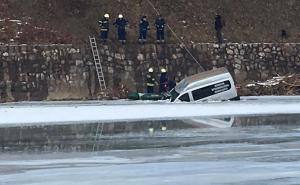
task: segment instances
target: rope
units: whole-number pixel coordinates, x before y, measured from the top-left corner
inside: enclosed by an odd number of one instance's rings
[[[181,38],[180,39],[174,30],[173,30],[169,24],[167,24],[167,26],[172,33],[175,37],[180,43],[180,47],[181,45],[186,51],[199,66],[204,72],[204,69],[200,63],[193,55],[184,42]],[[153,9],[156,13],[158,15],[160,15],[160,12],[158,10],[150,0],[146,0],[148,3]]]

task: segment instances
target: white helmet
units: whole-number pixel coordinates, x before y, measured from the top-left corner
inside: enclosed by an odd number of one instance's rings
[[[105,13],[107,14],[104,14],[105,19],[106,18],[109,18],[109,14]]]
[[[153,68],[149,68],[148,71],[150,73],[154,72]]]
[[[119,13],[118,18],[122,19],[120,18],[123,18],[123,16],[124,15],[120,14]]]
[[[161,71],[161,73],[166,73],[168,71],[164,68],[162,68]]]

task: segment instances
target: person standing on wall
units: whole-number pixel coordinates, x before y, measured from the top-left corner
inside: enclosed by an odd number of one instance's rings
[[[220,45],[223,41],[222,34],[223,23],[222,19],[220,15],[216,15],[215,20],[215,27],[216,33],[217,41]]]
[[[109,14],[105,14],[101,20],[99,21],[100,33],[100,39],[104,42],[106,42],[108,38],[109,28]]]
[[[113,24],[114,25],[117,27],[118,33],[118,40],[122,43],[124,44],[126,41],[126,26],[128,25],[128,21],[124,18],[122,14],[119,14],[117,19],[116,20]]]
[[[164,43],[165,41],[165,28],[166,24],[164,19],[163,19],[162,15],[159,15],[156,20],[155,23],[155,24],[157,31],[157,43]]]
[[[144,15],[140,21],[139,26],[139,41],[141,44],[145,44],[147,37],[147,32],[150,28],[149,27],[149,22],[147,21],[147,17],[145,16]]]
[[[148,70],[148,74],[146,75],[146,79],[147,93],[154,93],[154,87],[157,82],[156,81],[154,76],[154,72],[153,68],[149,68]]]

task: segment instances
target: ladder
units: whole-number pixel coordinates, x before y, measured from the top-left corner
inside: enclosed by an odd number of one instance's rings
[[[105,81],[102,67],[101,62],[101,61],[98,49],[96,40],[94,36],[89,36],[89,39],[92,52],[95,65],[98,79],[100,87],[101,92],[102,91],[106,90],[106,85]]]

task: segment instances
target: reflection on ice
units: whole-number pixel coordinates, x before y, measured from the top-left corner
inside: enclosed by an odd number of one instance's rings
[[[199,124],[201,125],[205,125],[218,128],[228,128],[232,127],[235,120],[235,117],[233,116],[229,116],[231,117],[217,118],[205,118],[193,119],[187,120],[191,123],[195,124],[195,125]]]
[[[0,128],[0,151],[5,152],[11,151],[40,152],[46,152],[59,151],[63,152],[72,151],[86,152],[87,151],[119,149],[130,149],[185,146],[200,145],[211,143],[220,143],[224,142],[228,143],[251,142],[277,142],[279,137],[282,142],[294,138],[296,130],[300,125],[300,115],[267,115],[265,116],[232,117],[234,116],[211,118],[205,117],[182,120],[168,120],[146,121],[124,122],[107,122],[87,124],[77,124],[38,126],[16,127]],[[281,135],[275,135],[278,131]],[[284,132],[288,132],[287,136]]]
[[[208,185],[212,184],[249,185],[255,184],[274,185],[300,184],[300,115],[265,115],[265,116],[197,118],[182,120],[171,120],[104,123],[64,125],[18,127],[0,128],[1,153],[0,158],[0,184],[27,185],[41,184],[52,185],[70,184],[91,185],[101,184],[118,185],[129,185],[133,184],[156,185],[174,184],[178,185],[195,184]],[[97,127],[99,132],[96,139]]]

